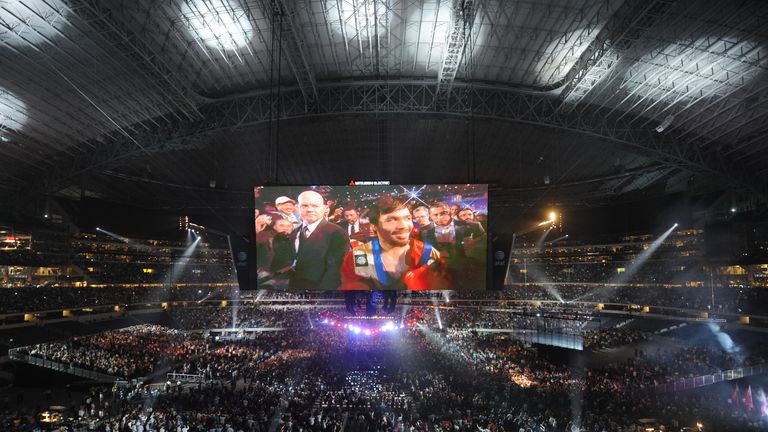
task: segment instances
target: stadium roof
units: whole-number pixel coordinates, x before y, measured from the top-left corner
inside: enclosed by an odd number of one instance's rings
[[[545,194],[574,202],[598,202],[628,193],[653,193],[747,187],[764,195],[768,176],[768,73],[768,3],[761,1],[552,0],[544,1],[478,0],[180,0],[159,2],[143,0],[25,0],[0,3],[0,194],[27,197],[31,194],[89,196],[162,205],[188,205],[196,199],[208,203],[246,203],[252,184],[344,183],[350,179],[387,179],[400,183],[489,181],[501,188],[500,200],[533,202]]]

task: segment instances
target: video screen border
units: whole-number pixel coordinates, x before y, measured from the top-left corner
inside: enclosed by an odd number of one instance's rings
[[[487,264],[489,243],[487,233],[489,205],[487,184],[376,185],[302,186],[254,186],[256,249],[254,264],[256,277],[251,288],[284,291],[320,290],[324,291],[375,290],[484,290],[488,288]],[[392,197],[406,204],[412,229],[408,248],[412,256],[400,257],[408,263],[405,270],[399,267],[394,272],[382,271],[382,267],[392,270],[392,266],[381,266],[389,255],[380,253],[394,240],[381,237],[376,227],[372,227],[371,218],[382,211],[372,209],[382,196]],[[304,214],[313,223],[305,227],[298,201],[304,191],[305,208],[313,200],[305,197],[320,195],[324,212],[321,217],[323,228],[315,241],[307,241],[301,251],[310,250],[313,243],[322,257],[296,253],[304,236],[299,236],[299,230],[321,225],[317,212]],[[445,203],[451,216],[448,224],[443,217],[438,228],[432,220],[440,214],[432,206],[439,201]],[[340,230],[346,238],[342,258],[339,245]],[[351,207],[357,210],[357,223],[353,231],[348,222],[355,217]],[[353,273],[365,280],[364,284],[352,284]],[[387,273],[392,273],[397,284],[387,280]],[[418,220],[411,212],[420,207],[426,207],[419,210]],[[430,224],[423,226],[425,212]],[[423,266],[422,272],[411,272]],[[431,249],[429,254],[424,255],[424,249]],[[371,250],[377,244],[378,251]],[[401,242],[403,234],[398,232]]]

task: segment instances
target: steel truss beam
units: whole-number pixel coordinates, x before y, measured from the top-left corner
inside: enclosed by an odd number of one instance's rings
[[[452,13],[452,20],[444,48],[444,52],[440,70],[437,77],[438,81],[435,93],[435,102],[439,105],[443,105],[447,102],[451,91],[471,35],[479,0],[453,0]]]
[[[567,75],[565,79],[565,85],[560,94],[561,99],[566,102],[566,106],[577,102],[583,98],[604,78],[609,75],[615,67],[637,40],[662,17],[670,10],[676,0],[629,0],[622,4],[593,40]]]
[[[126,26],[122,25],[111,9],[103,1],[95,0],[70,0],[71,9],[81,17],[104,38],[120,49],[150,80],[156,84],[164,97],[171,101],[180,114],[189,119],[200,119],[196,109],[199,97],[175,79],[176,73],[169,68],[158,54],[137,35]]]
[[[305,110],[310,111],[318,97],[315,74],[306,55],[307,50],[302,35],[301,29],[296,26],[299,21],[296,17],[297,13],[288,2],[281,0],[263,0],[261,5],[269,7],[265,11],[265,16],[274,17],[276,22],[280,22],[279,29],[272,28],[276,32],[281,29],[282,47],[286,54],[286,59],[294,73],[296,80],[305,100]]]
[[[706,151],[680,134],[660,134],[649,128],[637,129],[618,114],[609,115],[610,110],[584,104],[566,113],[558,109],[561,103],[559,98],[541,94],[523,93],[509,88],[485,87],[456,83],[445,105],[435,106],[435,84],[424,82],[366,82],[319,87],[315,113],[308,113],[305,109],[303,92],[296,88],[281,91],[281,119],[296,119],[322,115],[391,113],[456,115],[477,117],[545,126],[588,135],[614,143],[659,162],[670,168],[678,168],[697,173],[716,174],[731,184],[749,188],[762,194],[766,191],[765,179],[756,178],[743,166],[737,166],[716,150]],[[50,193],[60,190],[85,173],[109,169],[146,152],[152,153],[186,149],[207,144],[211,133],[237,129],[266,122],[276,113],[268,91],[226,101],[212,103],[199,108],[206,121],[179,121],[149,132],[142,128],[134,128],[137,132],[131,140],[121,135],[93,142],[94,151],[74,157],[64,154],[56,161],[60,171],[50,173],[45,190]],[[142,144],[140,149],[133,140]]]

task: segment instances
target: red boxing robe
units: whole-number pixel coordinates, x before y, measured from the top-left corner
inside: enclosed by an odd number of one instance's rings
[[[375,245],[373,241],[354,247],[345,257],[341,269],[342,282],[340,290],[433,290],[450,289],[450,284],[443,271],[444,266],[437,250],[416,239],[410,239],[410,246],[406,256],[406,264],[409,269],[397,280],[390,280],[382,281],[381,269],[377,270]],[[385,274],[384,278],[390,278],[390,274]]]

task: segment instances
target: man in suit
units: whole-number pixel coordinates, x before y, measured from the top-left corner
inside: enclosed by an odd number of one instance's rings
[[[443,202],[438,202],[431,204],[429,210],[432,224],[419,232],[419,237],[423,242],[432,244],[438,249],[443,256],[459,256],[464,255],[465,246],[485,235],[485,231],[479,223],[471,221],[455,220],[452,215],[450,206]]]
[[[449,205],[443,202],[437,202],[430,205],[429,209],[432,225],[419,232],[419,239],[434,246],[445,260],[449,275],[453,278],[455,289],[482,289],[485,271],[487,242],[485,231],[479,223],[454,219]]]
[[[346,254],[342,268],[342,290],[360,291],[397,290],[412,290],[447,289],[451,288],[450,280],[443,277],[439,253],[432,247],[412,237],[413,224],[412,216],[404,200],[398,197],[385,195],[376,200],[369,211],[370,221],[376,228],[377,236],[372,241],[358,245]],[[385,303],[390,313],[394,307],[397,295],[387,294],[388,298]],[[369,301],[369,309],[375,309],[375,305]]]
[[[348,207],[343,210],[343,215],[344,221],[339,223],[339,226],[347,232],[348,237],[352,240],[356,241],[355,246],[361,242],[365,242],[371,240],[376,235],[371,224],[360,220],[360,213],[358,209],[353,207]]]
[[[419,234],[421,231],[433,226],[429,214],[429,207],[421,205],[417,207],[412,210],[412,216],[414,224],[412,235],[415,238],[419,238]]]
[[[326,209],[324,199],[319,193],[310,190],[302,192],[298,198],[299,211],[302,223],[298,228],[294,229],[291,235],[291,241],[294,253],[294,266],[289,285],[291,289],[309,289],[332,290],[338,289],[341,283],[340,268],[344,257],[349,248],[349,238],[342,228],[325,220],[324,216]]]

